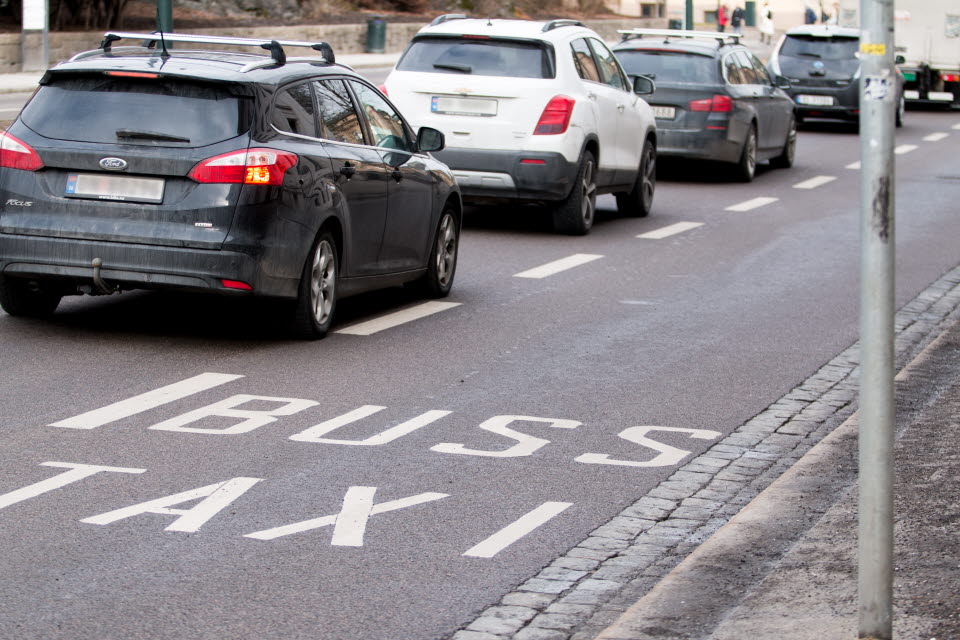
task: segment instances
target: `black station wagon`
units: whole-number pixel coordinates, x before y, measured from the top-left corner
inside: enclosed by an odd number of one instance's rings
[[[425,127],[416,135],[383,94],[346,66],[338,65],[328,44],[165,34],[107,33],[100,49],[80,54],[46,72],[39,89],[0,141],[0,302],[10,315],[39,316],[52,313],[66,294],[106,294],[121,290],[170,288],[239,295],[257,295],[290,300],[294,333],[305,338],[322,337],[329,329],[338,297],[388,286],[414,282],[431,297],[447,296],[454,278],[461,221],[461,198],[449,169],[427,153],[443,148],[443,134]],[[270,54],[181,49],[181,42],[207,46],[236,45],[266,49]],[[311,47],[312,57],[286,58],[284,47]],[[140,39],[142,46],[114,46],[121,39]]]

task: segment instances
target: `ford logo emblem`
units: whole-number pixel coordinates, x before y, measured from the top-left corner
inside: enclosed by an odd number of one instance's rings
[[[121,170],[127,168],[128,164],[126,161],[120,158],[112,157],[107,157],[100,160],[99,164],[103,169],[112,170]]]

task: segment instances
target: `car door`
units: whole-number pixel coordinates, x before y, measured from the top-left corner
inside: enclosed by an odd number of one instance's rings
[[[610,88],[602,82],[602,77],[592,49],[585,38],[579,38],[571,42],[571,46],[574,63],[580,77],[581,89],[591,112],[591,121],[599,141],[598,183],[610,182],[616,171],[617,120],[611,114],[616,112],[616,102],[612,97]]]
[[[786,141],[789,126],[793,110],[793,102],[785,92],[777,87],[769,72],[760,60],[753,53],[747,53],[756,72],[758,80],[763,89],[762,101],[766,103],[766,110],[769,121],[768,125],[770,132],[770,144],[772,148],[782,148]]]
[[[336,194],[340,196],[345,217],[345,234],[349,247],[345,250],[343,272],[345,276],[362,276],[380,273],[379,256],[386,222],[389,173],[381,156],[368,140],[352,94],[348,89],[344,79],[326,79],[313,81],[317,102],[322,135],[326,141],[324,146],[333,164],[332,182],[327,186]]]
[[[422,268],[427,262],[435,221],[433,214],[434,180],[422,155],[415,153],[415,141],[400,115],[379,92],[363,82],[352,79],[348,81],[356,96],[370,133],[371,139],[389,174],[386,221],[378,261],[382,271],[399,272]]]
[[[734,112],[730,121],[729,139],[742,145],[747,138],[749,125],[754,118],[759,119],[757,105],[758,101],[757,88],[751,81],[755,81],[755,75],[750,64],[751,75],[745,73],[744,63],[738,55],[738,51],[734,50],[725,54],[721,59],[721,67],[727,90],[734,101]]]
[[[589,38],[589,43],[595,54],[604,92],[601,102],[605,107],[600,113],[600,119],[610,119],[616,126],[613,164],[617,172],[611,181],[615,184],[632,184],[639,166],[645,133],[641,112],[634,107],[640,98],[634,94],[627,78],[614,55],[604,43],[594,38]]]
[[[740,49],[735,52],[737,61],[741,68],[741,75],[744,85],[750,93],[752,103],[756,112],[757,121],[758,147],[762,149],[769,149],[776,146],[775,142],[778,138],[776,132],[776,125],[777,113],[771,98],[770,93],[773,88],[768,80],[768,76],[765,71],[761,77],[759,68],[755,67],[752,60],[753,56],[745,49]]]

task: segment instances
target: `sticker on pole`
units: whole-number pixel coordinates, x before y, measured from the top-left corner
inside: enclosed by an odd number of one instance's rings
[[[893,81],[890,77],[874,76],[866,76],[864,79],[864,99],[871,101],[886,101],[890,99]]]

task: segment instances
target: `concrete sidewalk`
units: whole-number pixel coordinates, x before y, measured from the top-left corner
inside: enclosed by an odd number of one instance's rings
[[[855,413],[672,571],[598,636],[596,640],[637,640],[692,639],[731,640],[777,638],[788,640],[851,640],[857,637],[857,418]],[[897,376],[898,434],[896,453],[894,632],[896,638],[943,640],[960,638],[960,375],[960,323],[955,313],[950,327]]]

